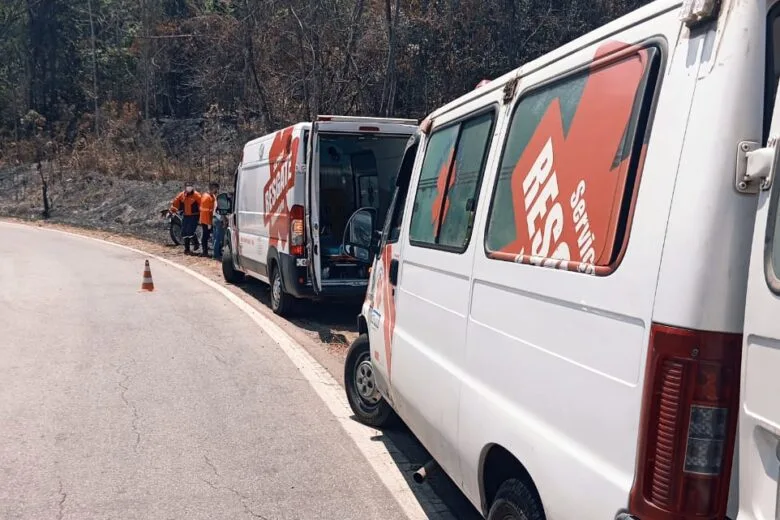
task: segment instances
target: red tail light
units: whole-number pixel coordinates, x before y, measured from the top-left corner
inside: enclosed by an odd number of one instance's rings
[[[360,126],[358,131],[365,132],[379,132],[381,128],[374,126]]]
[[[643,399],[636,477],[630,498],[630,512],[643,520],[721,519],[725,517],[737,421],[742,335],[697,331],[653,324],[651,333]]]
[[[294,256],[304,256],[304,246],[305,242],[304,225],[304,208],[300,205],[295,205],[291,208],[290,215],[290,254]]]

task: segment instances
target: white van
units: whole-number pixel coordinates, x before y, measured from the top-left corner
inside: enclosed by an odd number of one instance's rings
[[[246,273],[271,285],[271,307],[277,314],[285,314],[296,298],[362,297],[366,291],[370,261],[345,256],[342,244],[347,224],[356,210],[368,208],[383,221],[393,193],[395,179],[406,142],[417,126],[416,120],[321,116],[315,122],[298,124],[251,141],[245,145],[242,160],[236,174],[233,199],[222,197],[223,211],[230,213],[223,257],[223,275],[228,282],[240,282]]]
[[[351,347],[345,366],[345,387],[357,420],[382,427],[396,412],[471,501],[489,519],[607,520],[777,519],[780,419],[780,241],[776,239],[780,183],[774,182],[780,126],[780,105],[775,102],[780,64],[780,2],[747,0],[661,0],[607,25],[464,96],[428,116],[402,164],[359,323],[361,335]],[[370,242],[350,239],[346,245],[365,254]]]

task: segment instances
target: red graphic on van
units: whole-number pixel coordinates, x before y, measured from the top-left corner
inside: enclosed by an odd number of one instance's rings
[[[562,96],[552,99],[529,141],[522,150],[511,174],[511,197],[514,216],[514,239],[490,254],[495,258],[595,274],[599,265],[607,269],[616,252],[616,240],[624,191],[627,185],[631,152],[625,150],[630,121],[635,109],[637,94],[650,61],[646,50],[631,50],[621,59],[606,66],[594,62],[585,80],[581,96],[575,107],[568,131],[563,130]],[[626,44],[612,43],[600,48],[596,55],[596,60],[617,50],[627,48]]]
[[[453,148],[438,173],[436,187],[436,197],[432,206],[432,221],[434,233],[434,238],[437,239],[440,227],[440,223],[444,221],[449,208],[449,197],[445,198],[446,193],[451,189],[455,182],[456,174],[456,165],[453,164],[455,151]]]
[[[269,227],[270,245],[284,248],[289,238],[289,218],[288,193],[293,188],[295,180],[295,170],[297,158],[299,138],[292,138],[294,127],[289,127],[276,133],[269,151],[269,162],[270,174],[269,179],[263,189],[264,217],[264,223]]]
[[[379,259],[382,268],[377,273],[377,277],[375,293],[375,301],[376,307],[383,316],[383,334],[385,355],[388,375],[389,380],[391,376],[392,341],[396,315],[394,288],[390,282],[389,274],[392,257],[392,244],[387,244],[384,248]]]

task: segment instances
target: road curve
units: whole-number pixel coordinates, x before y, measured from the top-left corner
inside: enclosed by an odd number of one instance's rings
[[[144,256],[83,238],[0,222],[0,518],[5,519],[298,519],[403,519],[403,512],[350,439],[283,352],[255,323],[212,289],[170,266],[152,261],[154,293],[140,292]]]

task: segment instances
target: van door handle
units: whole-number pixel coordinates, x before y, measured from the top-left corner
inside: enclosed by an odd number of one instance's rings
[[[392,259],[390,263],[389,274],[389,280],[392,286],[396,286],[397,284],[398,273],[399,263],[397,259]]]

